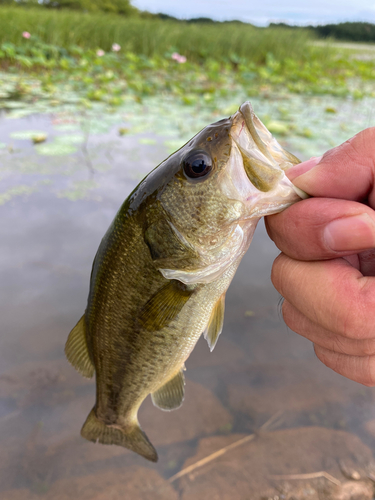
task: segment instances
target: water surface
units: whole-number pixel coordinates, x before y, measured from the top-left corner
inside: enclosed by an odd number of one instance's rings
[[[2,240],[0,259],[0,318],[0,498],[5,500],[32,499],[186,499],[334,498],[351,488],[371,499],[375,472],[371,459],[375,448],[375,391],[345,379],[323,366],[315,357],[310,343],[285,327],[278,306],[280,299],[269,279],[272,262],[278,253],[261,223],[228,292],[224,330],[213,353],[202,338],[186,364],[186,399],[181,409],[167,413],[154,408],[148,399],[140,409],[140,423],[159,452],[159,463],[152,464],[124,448],[91,444],[80,437],[79,431],[94,402],[94,382],[83,379],[64,359],[63,348],[68,334],[85,309],[92,261],[101,238],[122,202],[142,177],[205,125],[222,117],[218,110],[178,107],[168,100],[152,99],[142,104],[130,103],[113,113],[99,106],[85,111],[67,105],[54,111],[18,108],[0,118],[0,220]],[[322,152],[371,124],[373,102],[291,97],[283,99],[257,100],[252,104],[261,117],[279,132],[280,142],[303,159]],[[45,141],[34,146],[31,136],[46,134]],[[187,473],[177,478],[176,474],[190,466]],[[205,463],[199,461],[222,450]],[[321,470],[332,476],[322,477]]]

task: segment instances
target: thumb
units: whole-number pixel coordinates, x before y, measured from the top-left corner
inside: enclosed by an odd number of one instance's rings
[[[286,171],[287,176],[296,186],[312,196],[317,197],[335,198],[358,201],[364,201],[368,199],[371,206],[375,206],[374,180],[375,172],[375,126],[361,132],[339,146],[328,151],[321,158],[314,158],[292,167]]]

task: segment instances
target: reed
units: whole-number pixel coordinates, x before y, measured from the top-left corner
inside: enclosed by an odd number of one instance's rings
[[[248,24],[237,23],[199,24],[144,18],[138,16],[128,17],[110,14],[97,14],[60,10],[50,10],[38,8],[1,7],[0,12],[0,43],[11,42],[17,45],[22,42],[22,32],[27,31],[34,35],[38,35],[45,43],[67,48],[76,45],[86,49],[101,49],[108,51],[113,43],[119,43],[123,50],[150,57],[162,56],[171,51],[179,52],[192,61],[197,62],[210,58],[217,60],[242,60],[251,61],[258,64],[266,61],[267,55],[271,53],[276,60],[288,58],[302,60],[306,58],[307,45],[314,37],[309,30],[297,30],[273,27],[267,28],[258,28]]]

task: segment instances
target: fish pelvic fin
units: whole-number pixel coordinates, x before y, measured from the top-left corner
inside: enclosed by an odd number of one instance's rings
[[[84,314],[69,334],[65,347],[65,354],[68,360],[77,371],[86,378],[92,378],[94,374],[94,366],[90,358],[86,337],[86,331],[85,316]]]
[[[203,334],[208,343],[211,353],[214,348],[217,342],[218,338],[222,331],[223,327],[224,318],[225,302],[225,293],[221,295],[214,307],[208,324]]]
[[[139,425],[137,419],[132,426],[124,428],[109,426],[97,418],[95,413],[95,409],[93,408],[87,418],[81,430],[81,436],[90,441],[109,445],[112,444],[122,446],[136,453],[153,462],[158,462],[158,457],[157,452]]]
[[[180,371],[161,387],[151,395],[152,401],[154,405],[163,410],[168,411],[173,410],[179,408],[182,404],[184,399],[184,395],[185,389],[184,390],[185,381],[183,373],[183,368]]]

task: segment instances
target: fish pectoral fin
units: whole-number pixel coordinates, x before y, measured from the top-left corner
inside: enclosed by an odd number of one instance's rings
[[[98,442],[104,444],[112,444],[122,446],[131,450],[137,453],[150,461],[157,462],[158,458],[157,452],[139,425],[137,418],[132,424],[125,428],[109,426],[97,418],[95,413],[95,409],[93,408],[87,418],[81,430],[81,435],[86,439],[95,443]]]
[[[217,342],[218,338],[222,331],[223,327],[224,316],[225,304],[225,294],[224,292],[216,303],[212,311],[209,322],[203,334],[208,343],[211,353],[214,348]]]
[[[159,330],[165,326],[177,316],[194,291],[194,289],[183,284],[176,280],[172,280],[156,292],[145,305],[142,310],[140,316],[140,323],[148,330]]]
[[[185,381],[183,373],[183,368],[176,375],[156,391],[151,394],[152,401],[154,405],[163,410],[168,411],[173,410],[178,408],[182,405],[184,398],[184,391]]]
[[[92,378],[94,374],[94,366],[90,358],[87,344],[86,335],[85,315],[84,314],[69,334],[65,347],[65,354],[68,360],[80,374],[87,378]]]

